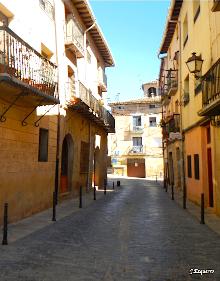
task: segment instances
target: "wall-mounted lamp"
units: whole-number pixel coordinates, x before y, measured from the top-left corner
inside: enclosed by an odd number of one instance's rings
[[[196,79],[200,79],[202,77],[198,75],[197,74],[201,72],[202,66],[204,60],[201,57],[201,55],[197,56],[195,52],[193,52],[191,57],[186,61],[186,64],[190,73],[194,74],[194,75]]]

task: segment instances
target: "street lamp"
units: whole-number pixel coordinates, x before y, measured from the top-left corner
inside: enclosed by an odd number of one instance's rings
[[[191,57],[186,61],[186,64],[190,73],[194,74],[195,78],[197,79],[201,78],[200,76],[196,75],[196,74],[201,72],[202,66],[204,60],[201,57],[201,55],[197,56],[195,52],[193,52]]]

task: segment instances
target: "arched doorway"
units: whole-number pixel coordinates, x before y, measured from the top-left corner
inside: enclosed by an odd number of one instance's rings
[[[70,134],[66,135],[63,141],[62,148],[61,168],[61,177],[60,188],[60,192],[63,193],[70,191],[72,186],[72,182],[73,156],[73,142],[72,138]]]

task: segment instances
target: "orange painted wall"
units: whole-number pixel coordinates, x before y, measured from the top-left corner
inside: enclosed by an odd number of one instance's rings
[[[187,198],[190,200],[198,204],[200,204],[201,193],[205,192],[208,180],[207,177],[206,144],[205,132],[205,128],[201,127],[197,127],[185,133],[185,164],[186,176]],[[194,154],[199,154],[199,180],[195,179],[194,164]],[[188,155],[191,155],[192,179],[188,177],[187,157]]]

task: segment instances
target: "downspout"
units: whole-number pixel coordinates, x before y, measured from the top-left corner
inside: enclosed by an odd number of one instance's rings
[[[92,157],[92,146],[91,148],[92,142],[91,125],[90,121],[89,123],[89,148],[90,146],[89,153],[89,168],[87,178],[87,191],[89,190],[90,184],[91,165]],[[84,31],[84,36],[83,40],[84,44],[84,50],[85,64],[84,66],[85,82],[86,84],[87,74],[87,47],[86,49],[87,32],[90,31],[96,24],[96,19],[93,24],[88,28]]]
[[[181,22],[180,20],[176,21],[174,20],[170,20],[170,22],[173,22],[178,24],[179,28],[179,52],[180,56],[179,65],[179,86],[180,92],[179,90],[180,96],[179,94],[180,106],[180,133],[182,137],[181,142],[181,146],[182,162],[182,166],[181,164],[182,170],[182,179],[181,179],[183,194],[183,208],[186,209],[186,202],[187,194],[185,176],[185,170],[184,151],[184,144],[183,127],[182,108],[183,105],[181,104],[183,103],[182,92],[183,87],[182,86],[182,48],[181,50],[182,44],[182,37]]]
[[[57,133],[56,152],[56,156],[55,175],[55,179],[54,186],[55,198],[56,204],[58,204],[58,200],[59,182],[59,160],[60,142],[60,104],[58,104],[57,107],[58,112],[57,115]],[[57,65],[59,66],[58,58],[58,54],[57,37],[57,33],[56,14],[56,4],[55,7],[55,12],[54,10],[55,16],[54,15],[55,21],[54,20],[55,33],[55,37],[56,53],[56,57]],[[57,76],[58,86],[57,91],[58,89],[58,97],[59,95],[59,68],[58,66]]]
[[[183,91],[182,82],[182,48],[181,50],[182,44],[182,37],[181,22],[179,19],[178,23],[179,27],[179,52],[180,56],[179,73],[179,81],[180,97],[179,95],[180,101],[180,125],[181,143],[182,162],[182,178],[181,183],[182,181],[183,199],[183,208],[186,209],[186,204],[187,192],[186,187],[185,168],[185,162],[184,155],[185,157],[184,150],[184,143],[183,124],[183,117],[182,112],[183,100],[182,89]]]

